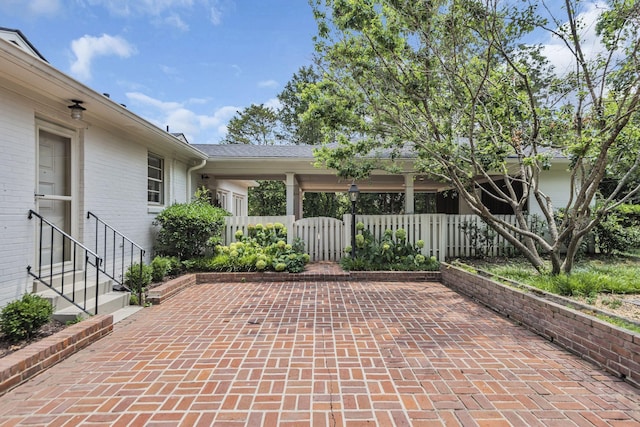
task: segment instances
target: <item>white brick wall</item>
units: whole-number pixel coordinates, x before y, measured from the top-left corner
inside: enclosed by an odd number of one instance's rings
[[[34,233],[33,223],[27,219],[28,210],[34,208],[34,194],[36,174],[35,167],[35,136],[34,111],[30,106],[13,93],[0,88],[0,170],[0,307],[19,297],[26,291],[28,282],[27,266],[33,263],[34,253],[33,249]]]
[[[79,139],[78,168],[78,190],[75,214],[78,220],[78,239],[92,249],[95,243],[95,225],[86,219],[87,211],[91,211],[147,250],[147,262],[153,252],[154,228],[151,223],[162,207],[150,208],[147,202],[147,155],[150,148],[139,143],[135,139],[112,133],[89,123],[87,128],[78,132]],[[35,209],[34,193],[36,186],[36,113],[29,100],[0,87],[0,307],[17,298],[27,291],[31,282],[27,273],[27,266],[35,263],[35,222],[27,219],[28,209]],[[151,147],[151,151],[165,158],[165,205],[186,200],[187,164],[174,159],[171,154]],[[69,121],[66,126],[77,124]]]

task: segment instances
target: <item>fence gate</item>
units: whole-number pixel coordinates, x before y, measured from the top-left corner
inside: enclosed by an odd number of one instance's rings
[[[295,221],[293,225],[293,234],[305,243],[305,249],[310,256],[310,261],[339,261],[345,246],[344,237],[344,224],[342,220],[328,217],[315,217],[313,218],[305,218]]]

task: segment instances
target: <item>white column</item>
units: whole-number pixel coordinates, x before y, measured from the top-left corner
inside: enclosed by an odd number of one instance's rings
[[[405,214],[414,214],[414,174],[404,174],[405,184]]]
[[[304,191],[302,191],[299,186],[297,192],[298,196],[297,207],[297,213],[296,218],[299,219],[303,218],[303,211]]]
[[[295,178],[295,173],[291,172],[286,172],[286,215],[296,215],[295,203],[296,197],[296,193],[295,189],[296,185]]]

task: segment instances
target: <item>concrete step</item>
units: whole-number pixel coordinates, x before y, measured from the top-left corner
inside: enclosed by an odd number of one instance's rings
[[[111,292],[101,295],[98,299],[98,314],[110,314],[129,306],[130,294],[127,292]],[[64,300],[64,299],[58,296],[58,301],[64,301],[64,308],[55,307],[54,310],[53,318],[62,322],[73,321],[79,317],[87,317],[87,314],[77,307]],[[87,310],[91,313],[93,313],[95,308],[95,298],[87,299]]]
[[[85,306],[92,314],[95,310],[96,286],[98,292],[98,314],[109,314],[124,307],[129,306],[130,292],[113,291],[113,281],[101,275],[101,281],[96,285],[94,273],[87,275],[87,286],[85,290],[84,273],[75,273],[65,273],[64,278],[62,274],[53,276],[50,280],[55,286],[55,291],[37,280],[33,281],[33,291],[49,301],[54,309],[54,318],[63,322],[74,321],[78,316],[83,317],[87,315],[66,298],[71,299],[81,306]],[[73,281],[75,276],[76,280],[75,287]],[[61,296],[62,291],[67,298]],[[86,304],[85,301],[85,291],[86,293]],[[64,290],[62,287],[64,281]]]
[[[77,270],[74,272],[68,271],[63,274],[59,272],[53,275],[43,274],[43,279],[54,287],[60,287],[64,278],[65,285],[66,284],[76,281],[80,282],[84,280],[85,272],[82,270]],[[87,270],[87,280],[90,282],[95,281],[96,277],[95,269]],[[34,286],[46,286],[38,281],[34,280]],[[104,278],[104,275],[100,274],[101,278]],[[34,288],[34,292],[36,291]]]

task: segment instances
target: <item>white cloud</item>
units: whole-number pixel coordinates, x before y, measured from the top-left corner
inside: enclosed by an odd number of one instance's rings
[[[216,5],[212,5],[210,9],[210,19],[214,26],[215,25],[220,25],[222,22],[222,12]]]
[[[577,15],[577,19],[581,24],[581,30],[580,35],[583,52],[587,60],[593,59],[600,53],[605,51],[596,34],[596,23],[601,13],[607,9],[606,4],[595,2],[593,3],[584,3],[584,11]],[[555,68],[558,74],[564,74],[575,69],[575,56],[563,42],[557,36],[550,36],[547,40],[542,43],[543,49],[543,53]]]
[[[281,109],[282,105],[279,99],[277,98],[272,98],[264,102],[264,106],[276,110],[276,111]]]
[[[207,16],[213,25],[221,25],[225,12],[233,6],[233,2],[229,0],[78,0],[85,2],[89,7],[101,6],[107,9],[111,14],[119,16],[146,16],[161,17],[168,13],[168,16],[160,21],[170,25],[183,31],[187,31],[190,27],[185,20],[185,16],[192,16],[196,17]]]
[[[165,18],[164,21],[166,24],[170,26],[178,29],[185,32],[189,30],[189,25],[183,21],[181,17],[177,14],[174,13]]]
[[[278,86],[279,85],[277,81],[273,80],[264,80],[266,81],[262,81],[258,82],[258,87],[261,88],[274,88]]]
[[[151,97],[139,92],[127,92],[126,94],[127,98],[134,102],[143,106],[147,106],[164,112],[178,109],[182,107],[182,104],[177,102],[171,102],[161,101]]]
[[[127,42],[124,38],[104,34],[99,37],[86,35],[76,40],[72,41],[71,47],[76,59],[71,65],[71,72],[80,79],[87,80],[91,79],[91,69],[92,61],[97,57],[114,55],[123,58],[129,57],[135,53],[135,48]]]
[[[58,13],[61,9],[61,4],[60,0],[32,0],[28,2],[28,9],[32,15],[47,15],[52,16]]]
[[[44,16],[56,16],[62,9],[62,0],[30,0],[26,1],[22,0],[0,0],[0,11],[1,11],[10,15],[27,16],[33,18]],[[8,21],[3,24],[8,24]]]
[[[231,64],[230,66],[234,71],[234,76],[238,77],[239,76],[242,74],[242,68],[236,64]]]
[[[132,105],[132,109],[140,109],[140,115],[163,129],[168,125],[171,131],[183,133],[191,143],[217,143],[227,134],[227,122],[242,108],[233,106],[225,106],[217,109],[211,114],[201,113],[188,108],[189,105],[203,106],[207,100],[196,98],[190,99],[185,102],[169,102],[156,99],[139,92],[130,92],[126,95]]]

